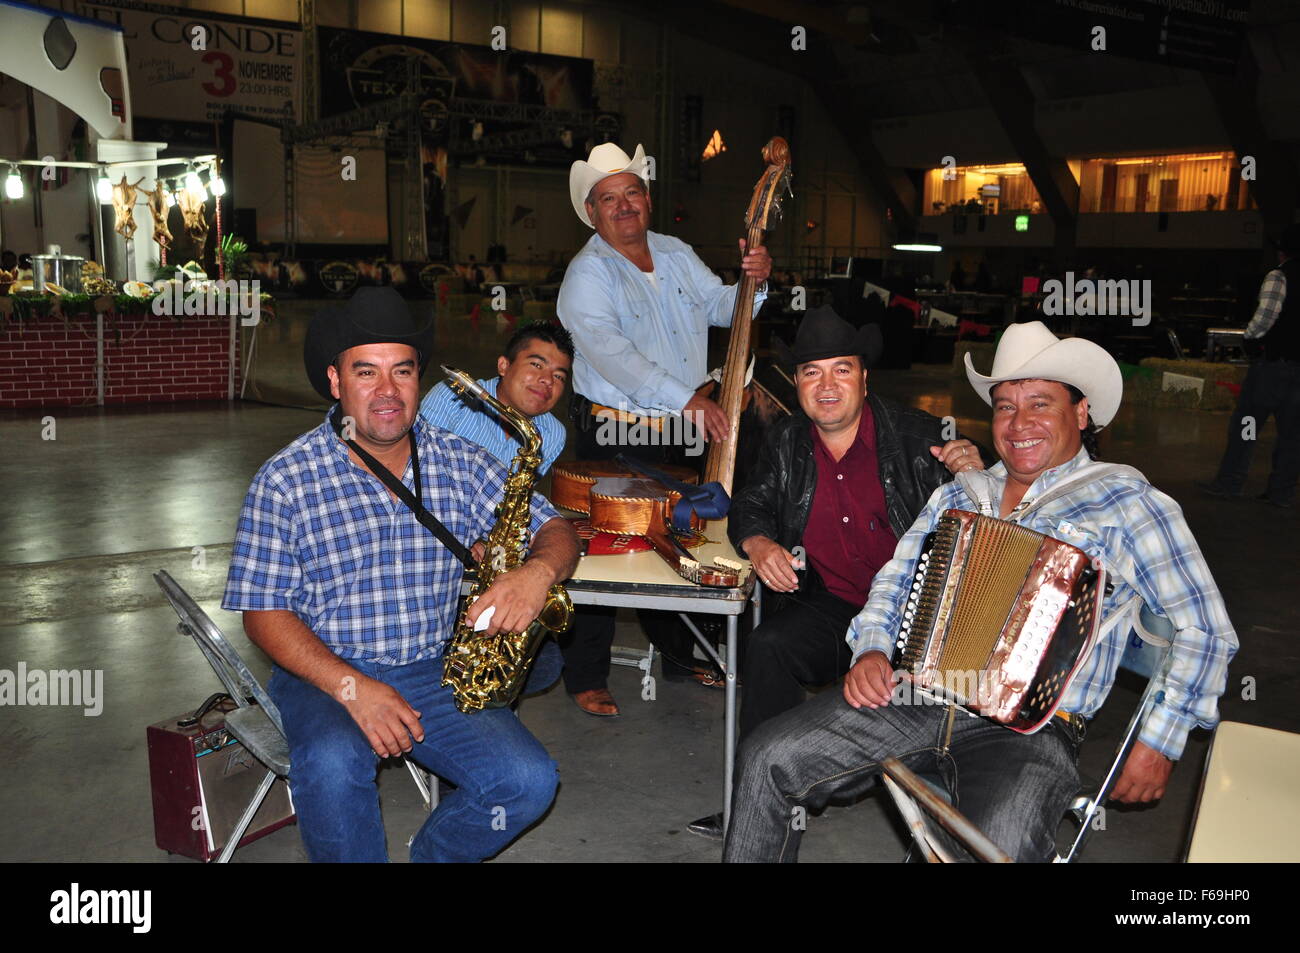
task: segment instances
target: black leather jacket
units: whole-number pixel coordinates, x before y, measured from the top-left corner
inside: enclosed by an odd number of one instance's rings
[[[745,484],[734,494],[729,513],[728,536],[743,556],[740,542],[754,535],[766,536],[788,550],[800,543],[812,507],[817,475],[809,418],[800,412],[773,425]],[[867,399],[873,412],[880,474],[890,526],[899,539],[908,530],[934,490],[952,477],[946,467],[930,454],[931,447],[944,445],[941,420],[929,414],[868,393]],[[985,448],[978,447],[987,466],[995,463]]]

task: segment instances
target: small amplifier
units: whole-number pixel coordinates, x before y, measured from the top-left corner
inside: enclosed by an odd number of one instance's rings
[[[148,726],[147,735],[156,845],[163,850],[207,862],[219,855],[268,770],[225,729],[224,715],[237,706],[226,694],[211,698],[195,711]],[[243,846],[296,820],[288,784],[277,778],[238,845]]]

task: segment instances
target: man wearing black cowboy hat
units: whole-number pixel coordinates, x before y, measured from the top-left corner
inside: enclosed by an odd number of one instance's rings
[[[1277,436],[1272,469],[1265,492],[1257,498],[1278,507],[1293,507],[1300,470],[1300,224],[1289,224],[1275,243],[1279,266],[1268,272],[1259,291],[1258,304],[1244,337],[1260,346],[1260,353],[1250,367],[1229,427],[1227,445],[1214,481],[1198,486],[1209,495],[1230,498],[1240,497],[1247,478],[1258,431],[1271,413],[1276,418]]]
[[[556,767],[540,743],[505,708],[462,715],[442,684],[442,652],[455,627],[463,568],[456,554],[417,518],[413,506],[439,520],[457,548],[487,535],[508,472],[488,451],[418,419],[420,374],[431,355],[432,324],[417,329],[406,304],[392,288],[362,288],[344,307],[323,309],[309,327],[304,352],[307,374],[322,397],[339,400],[326,421],[273,456],[255,475],[240,516],[223,607],[242,612],[246,634],[276,663],[268,688],[283,717],[292,763],[291,784],[304,845],[312,861],[384,861],[387,856],[375,778],[381,759],[406,755],[455,785],[410,843],[413,861],[474,861],[495,855],[548,808],[557,785]],[[500,576],[468,612],[471,623],[487,618],[486,632],[523,629],[540,611],[550,584],[569,577],[577,560],[577,536],[544,499],[533,496],[531,554],[519,568]]]
[[[852,656],[844,637],[850,622],[863,606],[876,571],[890,559],[897,543],[935,489],[958,471],[983,468],[980,447],[954,433],[945,441],[943,422],[928,413],[908,408],[867,391],[868,370],[882,354],[880,326],[869,323],[857,331],[826,305],[808,313],[799,325],[790,357],[801,411],[771,427],[750,476],[732,499],[728,533],[737,550],[748,557],[767,591],[780,594],[768,603],[762,623],[747,637],[742,675],[744,688],[739,731],[742,739],[763,722],[803,702],[806,686],[827,685],[847,672]],[[688,829],[706,836],[721,836],[721,813],[694,821]]]

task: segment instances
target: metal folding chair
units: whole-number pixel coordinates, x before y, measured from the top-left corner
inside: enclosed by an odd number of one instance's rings
[[[988,862],[1000,862],[1011,859],[949,802],[945,791],[911,771],[891,757],[882,763],[885,785],[908,826],[914,840],[904,860],[912,858],[912,849],[918,850],[927,862],[951,862],[956,859],[945,831],[976,858]],[[1106,774],[1094,790],[1077,795],[1062,818],[1072,818],[1080,827],[1065,856],[1057,856],[1055,862],[1068,863],[1077,860],[1137,738],[1142,723],[1152,708],[1163,700],[1165,679],[1171,659],[1171,625],[1144,610],[1135,630],[1146,644],[1157,647],[1160,653],[1143,694],[1130,720]]]
[[[1082,794],[1075,798],[1065,814],[1079,824],[1079,829],[1069,849],[1063,857],[1058,856],[1057,862],[1070,863],[1077,859],[1086,841],[1094,829],[1094,823],[1111,792],[1136,741],[1141,725],[1153,707],[1163,701],[1165,680],[1172,657],[1171,642],[1165,641],[1158,665],[1149,678],[1142,696],[1117,747],[1115,756],[1101,783],[1092,794]],[[1148,641],[1148,634],[1138,630],[1144,641]]]
[[[267,770],[217,859],[218,864],[229,861],[277,777],[287,779],[290,775],[289,748],[280,713],[269,695],[215,623],[164,569],[154,573],[154,578],[179,619],[178,632],[192,638],[237,706],[225,716],[226,728]],[[437,778],[418,767],[410,758],[404,760],[428,811],[438,804]]]

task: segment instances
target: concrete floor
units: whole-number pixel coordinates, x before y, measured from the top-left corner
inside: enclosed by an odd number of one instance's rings
[[[0,860],[190,862],[155,848],[144,726],[193,708],[219,685],[191,641],[176,634],[176,620],[149,575],[166,568],[213,617],[264,678],[269,665],[244,638],[238,616],[218,610],[237,512],[252,474],[269,455],[322,419],[318,412],[249,403],[55,410],[56,440],[42,440],[42,412],[0,412],[2,519],[0,538],[0,669],[103,669],[103,713],[87,718],[79,707],[20,707],[0,709],[0,757],[6,772],[0,791]],[[686,822],[721,806],[722,693],[658,680],[657,700],[641,702],[636,670],[616,667],[610,683],[625,712],[619,719],[596,719],[579,712],[559,689],[524,702],[521,717],[561,765],[562,787],[548,816],[500,857],[509,861],[716,861],[719,847],[684,831]],[[1224,718],[1300,732],[1296,702],[1300,615],[1293,593],[1298,567],[1292,534],[1300,530],[1299,511],[1208,500],[1193,492],[1192,483],[1211,474],[1221,451],[1227,415],[1127,407],[1102,442],[1106,458],[1135,465],[1182,504],[1223,591],[1242,644],[1222,707]],[[1088,861],[1177,861],[1186,845],[1209,735],[1196,732],[1160,806],[1112,810],[1085,855]],[[855,806],[832,809],[810,823],[802,855],[804,861],[897,860],[905,846],[888,800],[874,794]],[[872,374],[872,387],[941,415],[953,412],[969,435],[987,440],[987,408],[943,366]],[[439,326],[440,358],[485,375],[509,328],[489,319],[476,328],[463,319]],[[380,784],[392,858],[407,860],[406,840],[423,820],[423,808],[404,770],[382,770]],[[1084,770],[1100,775],[1140,690],[1126,679],[1094,722],[1083,756]],[[298,317],[287,314],[266,338],[266,375],[292,390],[300,372]],[[237,862],[303,860],[297,829],[288,827],[236,853]],[[1265,429],[1252,491],[1261,489],[1274,431]],[[620,620],[619,645],[644,645],[631,618]],[[1256,700],[1242,699],[1242,679],[1256,682]]]

